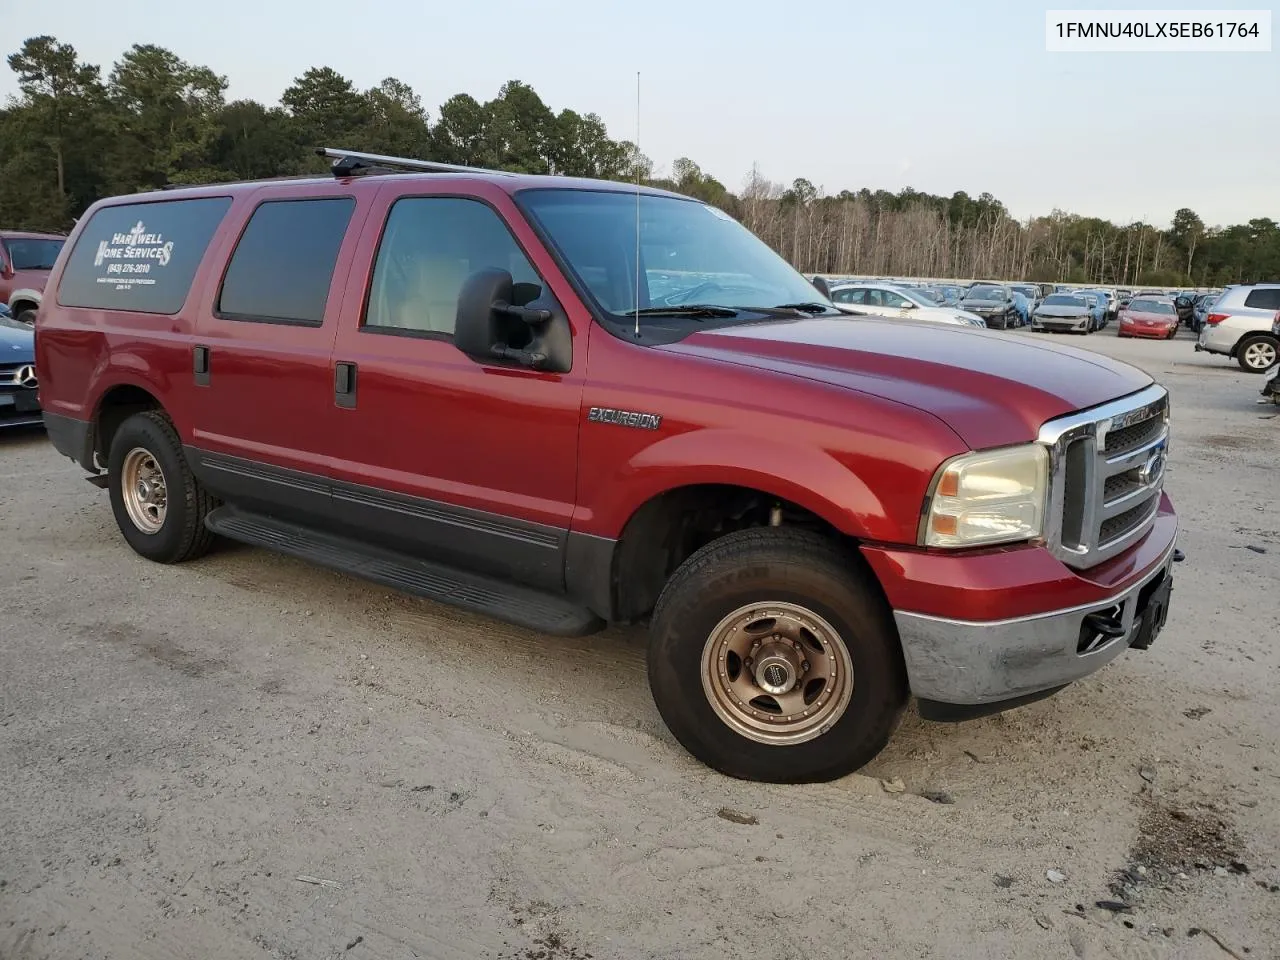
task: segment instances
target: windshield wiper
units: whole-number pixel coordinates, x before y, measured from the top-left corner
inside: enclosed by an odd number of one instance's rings
[[[739,309],[713,304],[689,304],[679,305],[654,306],[622,312],[621,316],[663,316],[705,318],[729,318],[738,316]]]
[[[828,305],[817,302],[797,302],[795,303],[787,303],[776,305],[770,309],[789,309],[812,314],[819,314],[828,312],[830,308]]]

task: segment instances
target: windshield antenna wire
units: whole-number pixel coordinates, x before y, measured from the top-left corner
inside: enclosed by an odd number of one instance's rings
[[[636,73],[636,130],[634,154],[633,158],[635,179],[636,223],[634,304],[634,335],[637,340],[640,338],[639,293],[641,268],[640,263],[641,241],[640,210],[640,155],[639,151],[640,139],[640,71]]]

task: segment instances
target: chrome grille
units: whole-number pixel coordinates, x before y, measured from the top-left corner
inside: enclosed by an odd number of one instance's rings
[[[1051,460],[1049,501],[1046,522],[1046,541],[1050,549],[1067,564],[1076,568],[1088,568],[1122,553],[1149,529],[1158,511],[1163,486],[1165,457],[1168,447],[1168,394],[1162,386],[1154,385],[1131,396],[1046,423],[1038,439],[1050,449]]]

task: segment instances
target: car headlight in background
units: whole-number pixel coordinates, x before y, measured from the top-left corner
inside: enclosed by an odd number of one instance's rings
[[[967,454],[952,458],[939,468],[924,517],[921,541],[926,547],[959,548],[1019,541],[1038,537],[1042,534],[1048,485],[1048,451],[1038,443]]]

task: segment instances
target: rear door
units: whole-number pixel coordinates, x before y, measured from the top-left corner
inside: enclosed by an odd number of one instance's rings
[[[306,192],[258,193],[240,214],[240,226],[228,232],[217,263],[224,265],[202,304],[189,375],[196,385],[192,460],[207,486],[224,497],[281,516],[309,517],[327,510],[327,458],[331,451],[333,380],[329,365],[345,279],[370,191],[364,191],[364,204],[350,187],[335,183],[309,186]]]
[[[333,514],[349,530],[402,550],[551,589],[564,589],[564,552],[575,500],[577,443],[589,324],[574,295],[505,192],[487,184],[443,179],[416,183],[385,183],[371,212],[342,311],[326,402],[337,413],[327,442],[333,453]],[[563,374],[527,369],[505,361],[479,362],[459,352],[453,341],[459,289],[471,272],[496,267],[509,271],[525,304],[533,299],[533,287],[547,288],[568,312],[574,338],[572,371]]]

